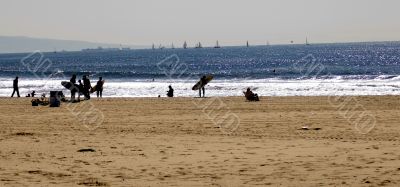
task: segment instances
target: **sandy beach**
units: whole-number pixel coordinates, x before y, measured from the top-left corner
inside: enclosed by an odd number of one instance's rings
[[[358,97],[262,97],[260,102],[247,102],[241,97],[210,98],[107,98],[100,100],[95,99],[77,104],[64,104],[59,108],[52,108],[44,106],[32,107],[28,98],[0,98],[0,186],[268,186],[400,186],[400,130],[399,121],[400,117],[399,96],[364,96]]]

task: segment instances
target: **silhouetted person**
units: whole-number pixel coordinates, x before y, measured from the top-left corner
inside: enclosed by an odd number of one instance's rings
[[[71,95],[71,101],[74,102],[75,100],[75,95],[77,91],[76,87],[75,89],[76,85],[76,76],[77,75],[73,74],[71,80],[70,78],[71,89],[70,87]]]
[[[85,97],[88,101],[90,98],[90,90],[92,87],[90,81],[87,77],[88,76],[84,75],[82,81],[83,79],[84,93]]]
[[[245,96],[248,101],[259,101],[259,98],[257,94],[253,93],[250,89],[251,88],[247,88],[247,91],[245,92],[244,93]]]
[[[206,77],[207,76],[203,76],[200,81],[201,83],[201,85],[199,89],[199,97],[201,97],[201,90],[203,93],[203,97],[205,97],[205,86],[207,82]]]
[[[97,96],[98,98],[100,97],[102,98],[103,87],[104,81],[103,83],[102,77],[99,77],[99,81],[97,82],[96,87]]]
[[[80,96],[83,95],[84,89],[84,87],[81,80],[78,80],[78,84],[79,82],[78,87],[78,101],[80,101]]]
[[[20,97],[19,91],[18,82],[19,77],[18,76],[14,79],[13,84],[13,92],[11,96],[12,98],[14,95],[16,91],[18,97]]]
[[[173,97],[174,95],[174,90],[171,85],[169,85],[169,89],[167,93],[168,98],[169,97]]]
[[[31,97],[35,97],[35,91],[32,91],[31,96]]]

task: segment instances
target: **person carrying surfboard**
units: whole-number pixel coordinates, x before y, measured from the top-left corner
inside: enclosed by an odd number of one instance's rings
[[[199,90],[199,95],[201,98],[201,91],[203,91],[203,97],[205,97],[205,87],[213,78],[213,76],[211,75],[206,75],[202,77],[192,88],[193,91]]]
[[[205,97],[205,86],[207,83],[206,76],[204,76],[200,79],[201,85],[199,89],[199,97],[201,97],[201,90],[203,93],[203,97]]]

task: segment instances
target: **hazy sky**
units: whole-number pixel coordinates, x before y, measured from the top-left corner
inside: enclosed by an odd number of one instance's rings
[[[173,42],[177,45],[181,45],[185,40],[192,45],[200,40],[204,45],[214,45],[217,39],[223,45],[243,45],[248,39],[251,44],[265,44],[267,40],[272,44],[277,43],[288,43],[292,40],[296,43],[304,43],[307,36],[311,42],[377,41],[390,40],[400,40],[400,0],[394,0],[105,0],[104,0],[0,0],[0,35],[13,36],[29,36],[34,37],[128,44],[149,45],[153,43],[168,45]]]

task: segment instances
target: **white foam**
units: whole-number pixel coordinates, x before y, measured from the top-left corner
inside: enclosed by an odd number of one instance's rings
[[[242,96],[245,89],[249,87],[261,96],[305,96],[350,95],[396,95],[400,94],[400,79],[396,79],[346,80],[334,78],[333,79],[321,80],[316,79],[310,80],[290,80],[268,79],[240,80],[213,80],[210,84],[206,86],[206,96]],[[198,96],[198,91],[190,90],[197,80],[158,80],[154,82],[147,80],[106,80],[104,87],[103,97],[157,97],[158,95],[165,96],[168,89],[168,85],[172,85],[175,91],[175,96],[188,97],[193,97]],[[61,80],[43,80],[37,79],[25,80],[21,79],[19,83],[21,96],[25,96],[32,91],[35,90],[37,94],[48,93],[52,90],[61,90],[68,96],[70,92],[62,87]],[[12,79],[0,79],[0,96],[7,97],[11,95],[12,91]],[[93,80],[92,85],[96,84]]]

